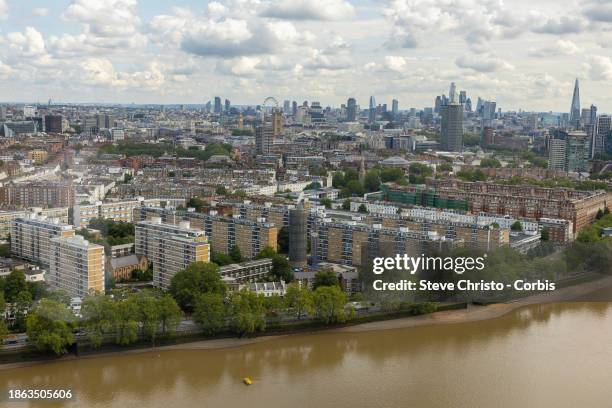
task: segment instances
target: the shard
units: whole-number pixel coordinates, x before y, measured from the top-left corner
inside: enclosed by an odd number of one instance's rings
[[[580,105],[579,86],[579,82],[578,77],[575,82],[575,86],[574,88],[571,107],[570,112],[570,125],[576,128],[580,128],[580,120],[581,112]]]

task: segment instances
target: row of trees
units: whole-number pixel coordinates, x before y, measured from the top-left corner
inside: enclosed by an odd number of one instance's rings
[[[174,333],[180,321],[181,311],[176,302],[170,295],[147,290],[134,294],[116,293],[112,296],[104,295],[87,296],[83,302],[80,320],[75,316],[64,301],[47,298],[41,300],[27,315],[27,333],[29,342],[42,351],[51,351],[56,354],[64,354],[75,342],[75,333],[79,333],[87,339],[89,345],[95,348],[100,346],[105,342],[120,345],[127,345],[135,342],[140,338],[150,340],[153,345],[159,336],[166,336]]]

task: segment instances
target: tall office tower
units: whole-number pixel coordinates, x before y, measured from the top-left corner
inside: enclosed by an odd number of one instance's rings
[[[97,115],[96,116],[96,125],[98,129],[109,129],[115,127],[115,121],[113,116],[108,114],[99,114]]]
[[[459,94],[459,103],[463,105],[466,103],[467,99],[466,91],[462,90]]]
[[[597,127],[597,107],[592,104],[589,109],[587,120],[585,122],[584,129],[587,134],[589,138],[590,146],[590,158],[592,158],[597,154],[604,152],[604,140],[598,138]]]
[[[369,100],[369,114],[368,119],[369,117],[369,123],[373,123],[375,121],[376,117],[376,102],[374,96],[371,96]]]
[[[274,130],[270,124],[263,123],[256,127],[256,148],[257,154],[270,154],[273,143],[274,137]]]
[[[274,137],[278,137],[282,136],[283,130],[283,118],[282,111],[278,108],[273,108],[271,117],[272,121],[272,127],[273,135]]]
[[[50,283],[54,288],[65,291],[69,296],[80,297],[93,293],[104,293],[105,287],[105,261],[104,246],[88,242],[84,237],[78,235],[70,237],[58,237],[50,239],[49,275]]]
[[[50,242],[51,238],[60,237],[71,237],[76,234],[72,226],[59,223],[59,221],[41,218],[31,217],[33,218],[18,218],[12,221],[10,233],[11,239],[11,254],[17,257],[31,261],[48,265],[50,254]]]
[[[347,121],[350,122],[354,122],[357,118],[357,113],[356,109],[357,109],[356,103],[356,99],[354,98],[349,98],[347,101]]]
[[[291,106],[289,100],[284,100],[283,105],[283,112],[285,115],[289,115]]]
[[[579,83],[578,77],[576,79],[575,84],[570,111],[569,126],[579,130],[580,127],[580,119],[581,111],[580,106]]]
[[[612,124],[612,116],[608,115],[602,115],[597,118],[596,137],[597,149],[602,149],[601,151],[597,150],[594,154],[603,153],[607,153],[612,150],[612,146],[608,142],[610,134],[611,136]]]
[[[435,100],[434,109],[434,113],[439,113],[441,112],[441,108],[443,105],[443,101],[442,96],[437,96]]]
[[[211,112],[211,101],[207,101],[205,105],[205,111],[209,113]]]
[[[178,272],[195,262],[210,262],[210,246],[204,231],[190,228],[189,222],[181,221],[178,225],[170,224],[162,224],[161,218],[155,217],[149,221],[138,222],[135,227],[135,254],[144,255],[153,265],[153,286],[168,289],[172,277]]]
[[[214,101],[214,113],[219,114],[220,114],[222,110],[221,103],[221,98],[217,96],[215,96]]]
[[[457,102],[455,90],[455,84],[451,82],[451,86],[449,96],[449,103],[441,107],[441,149],[447,151],[452,151],[457,152],[462,151],[463,145],[463,108],[461,104]]]
[[[483,122],[483,126],[490,126],[492,122],[495,117],[496,102],[492,101],[484,100],[481,105],[481,115]]]
[[[0,121],[5,121],[7,118],[7,109],[5,105],[1,105],[3,106],[0,106]]]
[[[483,102],[484,102],[481,97],[478,97],[477,101],[476,108],[475,112],[477,113],[481,113],[482,112]]]
[[[306,267],[307,263],[307,214],[302,204],[301,203],[298,207],[289,211],[289,260],[292,267],[297,267],[301,268]]]
[[[298,105],[296,101],[292,101],[292,108],[291,113],[294,118],[297,114],[298,110]]]
[[[225,113],[229,113],[230,112],[231,104],[229,99],[225,99],[224,105],[225,109]]]
[[[398,117],[399,113],[399,103],[397,99],[393,99],[392,102],[392,115],[395,120]]]
[[[60,115],[45,115],[44,119],[45,133],[63,133],[63,117]]]
[[[472,102],[470,98],[467,98],[466,102],[465,103],[464,110],[467,112],[472,112]]]

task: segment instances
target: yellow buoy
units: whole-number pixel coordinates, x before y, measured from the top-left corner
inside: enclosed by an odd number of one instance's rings
[[[243,378],[243,381],[245,385],[251,385],[252,383],[252,379],[250,377],[247,377]]]

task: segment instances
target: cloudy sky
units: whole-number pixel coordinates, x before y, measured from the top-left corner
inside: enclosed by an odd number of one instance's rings
[[[325,105],[337,105],[353,95],[364,108],[372,94],[379,103],[390,103],[392,98],[399,99],[401,108],[432,106],[435,95],[446,92],[452,80],[474,100],[479,96],[496,100],[503,109],[568,111],[574,79],[580,77],[582,106],[596,104],[601,111],[612,112],[612,0],[323,0],[173,0],[0,0],[0,101],[46,101],[49,97],[59,102],[182,103],[204,103],[217,94],[237,104],[257,104],[269,95],[281,100],[318,100]]]

